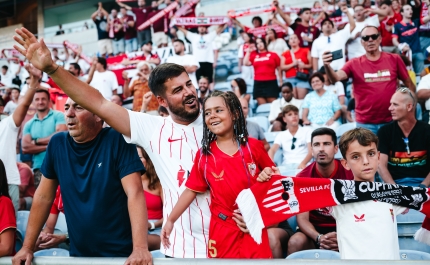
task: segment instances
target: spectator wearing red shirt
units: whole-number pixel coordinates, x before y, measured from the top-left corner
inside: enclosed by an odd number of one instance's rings
[[[297,73],[300,72],[305,75],[309,75],[309,71],[312,67],[312,63],[311,56],[309,48],[304,48],[299,46],[299,40],[297,35],[294,34],[289,37],[289,44],[291,49],[286,51],[282,54],[281,61],[281,70],[285,71],[285,81],[290,82],[293,86],[293,90],[294,98],[298,99],[302,99],[307,95],[308,91],[312,89],[307,80],[297,78]]]
[[[382,38],[381,43],[382,50],[386,52],[398,53],[398,48],[393,44],[392,39],[393,26],[403,20],[401,14],[394,11],[394,5],[395,1],[386,0],[381,3],[380,9],[385,12],[387,16],[380,23],[380,29]]]
[[[347,62],[342,69],[336,72],[329,66],[332,60],[332,54],[327,50],[322,56],[323,62],[328,77],[332,83],[350,78],[354,87],[354,97],[356,101],[356,107],[355,111],[356,115],[357,127],[362,127],[370,130],[376,134],[379,128],[392,120],[389,110],[390,99],[396,90],[398,79],[402,80],[405,86],[415,92],[415,86],[409,76],[405,65],[399,55],[382,52],[379,49],[381,41],[380,33],[376,27],[370,26],[366,26],[361,33],[361,43],[366,51],[365,55],[353,59]]]
[[[134,18],[133,16],[127,14],[127,10],[125,7],[121,7],[120,10],[121,16],[122,14],[121,20],[123,27],[124,33],[125,47],[125,51],[129,53],[133,52],[138,50],[137,39],[137,35]]]
[[[151,7],[153,6],[147,6],[145,2],[145,0],[138,0],[138,7],[131,7],[123,3],[118,0],[116,0],[116,2],[119,6],[128,9],[126,10],[131,10],[135,15],[136,16],[135,25],[136,29],[141,25],[147,21],[148,19],[149,14],[153,8]],[[140,47],[142,46],[144,42],[151,41],[151,29],[152,28],[148,27],[140,31],[139,29],[137,32],[137,38],[138,46]]]
[[[16,223],[15,210],[9,195],[7,178],[6,174],[6,170],[2,160],[0,160],[0,223],[0,257],[9,256],[13,256],[15,253],[14,246],[15,248],[15,239]]]
[[[121,53],[124,53],[125,49],[124,36],[124,31],[123,24],[121,20],[118,16],[118,12],[116,9],[112,9],[111,12],[112,19],[110,19],[109,23],[110,31],[113,32],[113,42],[112,40],[114,56],[115,55],[117,55]]]
[[[288,243],[288,255],[301,250],[320,248],[330,250],[338,251],[336,228],[336,220],[324,209],[318,209],[308,212],[302,213],[297,215],[297,223],[300,228],[290,239]],[[339,179],[348,180],[353,180],[353,176],[351,171],[344,168],[338,160],[333,159],[338,150],[337,139],[336,133],[331,128],[320,128],[313,131],[311,137],[312,154],[316,162],[314,162],[302,170],[296,177]]]
[[[33,173],[31,169],[27,164],[18,162],[17,165],[20,175],[21,184],[19,186],[19,197],[20,203],[19,210],[30,210],[32,203],[33,198],[35,191],[34,181],[34,177]]]
[[[156,21],[152,24],[153,32],[152,40],[155,44],[155,46],[159,48],[163,47],[167,47],[168,41],[168,39],[166,33],[168,25],[167,26],[168,15],[170,14],[165,14],[163,18]],[[162,12],[162,10],[158,10],[157,3],[157,1],[152,1],[152,5],[153,9],[151,11],[148,16],[148,20],[149,19],[156,15],[160,12]]]
[[[253,96],[257,101],[258,105],[270,103],[279,97],[280,89],[278,83],[282,84],[282,75],[280,67],[280,58],[276,53],[267,51],[266,41],[262,38],[256,38],[256,51],[252,51],[249,47],[244,59],[244,65],[250,66],[254,66],[254,85]],[[276,71],[278,72],[279,81],[277,78]]]

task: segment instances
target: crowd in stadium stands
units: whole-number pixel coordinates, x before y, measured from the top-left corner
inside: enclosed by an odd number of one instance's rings
[[[345,243],[350,237],[343,226],[336,229],[347,209],[317,209],[297,215],[297,231],[287,220],[263,230],[263,244],[258,246],[252,238],[234,200],[240,191],[261,180],[258,176],[277,174],[301,177],[375,181],[426,188],[430,186],[430,65],[430,0],[365,0],[315,1],[312,8],[302,8],[295,14],[286,10],[284,4],[274,0],[266,23],[260,16],[251,17],[252,29],[231,16],[232,25],[238,29],[237,52],[240,74],[230,81],[231,91],[216,91],[216,73],[219,50],[214,41],[223,32],[231,33],[226,24],[183,26],[169,24],[179,9],[181,17],[205,17],[196,14],[194,0],[137,1],[137,5],[116,0],[117,8],[106,11],[101,2],[91,17],[97,27],[99,56],[88,60],[81,47],[48,48],[25,29],[17,29],[16,48],[22,56],[14,55],[0,71],[0,256],[14,256],[13,265],[32,258],[34,251],[66,245],[71,256],[92,257],[128,257],[127,264],[149,264],[152,255],[147,251],[159,250],[168,258],[283,258],[298,251],[317,248],[339,251],[343,258],[357,257]],[[399,259],[397,233],[381,231],[391,243],[387,246],[379,245],[359,259]],[[22,250],[15,254],[15,238],[17,210],[31,210]],[[358,178],[351,163],[369,163],[375,166],[372,178]],[[53,234],[60,211],[66,215],[68,234]],[[338,139],[345,131],[356,127],[367,129],[352,132],[339,155]],[[376,143],[379,152],[357,153],[347,158],[351,148],[373,147]],[[156,50],[170,46],[173,53],[162,59]],[[144,29],[137,28],[161,12],[163,16]],[[171,11],[163,12],[175,1],[179,5]],[[379,218],[377,207],[367,213]],[[404,211],[395,208],[396,215]]]

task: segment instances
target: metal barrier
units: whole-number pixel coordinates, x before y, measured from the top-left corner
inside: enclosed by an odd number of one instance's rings
[[[422,260],[394,261],[359,260],[303,260],[299,259],[293,260],[276,259],[268,260],[259,260],[255,259],[251,260],[237,259],[177,259],[153,259],[153,265],[170,265],[174,264],[183,265],[196,265],[200,264],[209,265],[255,265],[267,264],[274,265],[296,264],[303,265],[338,265],[342,264],[355,265],[361,264],[366,265],[402,265],[409,264],[420,265],[429,264],[429,261]],[[126,259],[124,258],[78,258],[56,257],[38,257],[33,260],[32,264],[35,265],[109,265],[123,265]],[[11,257],[6,257],[4,258],[0,258],[0,265],[11,265]]]

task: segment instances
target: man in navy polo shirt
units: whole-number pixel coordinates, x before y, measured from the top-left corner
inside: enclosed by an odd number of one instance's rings
[[[394,25],[394,32],[392,35],[394,45],[397,46],[402,53],[412,52],[412,59],[414,71],[417,73],[421,73],[424,68],[424,60],[425,58],[422,52],[421,48],[419,35],[420,19],[412,20],[413,11],[411,5],[404,5],[401,9],[402,21]]]
[[[69,98],[65,105],[65,113],[68,132],[62,132],[55,135],[51,138],[41,170],[43,174],[41,183],[35,194],[23,247],[13,258],[13,264],[19,264],[23,261],[30,262],[33,257],[33,249],[40,232],[49,214],[51,206],[54,200],[57,187],[60,183],[66,220],[70,237],[70,255],[80,257],[129,257],[125,264],[151,264],[151,255],[148,250],[147,239],[147,213],[142,184],[140,177],[144,168],[138,156],[135,145],[127,144],[121,134],[111,128],[103,128],[104,120],[84,109]]]

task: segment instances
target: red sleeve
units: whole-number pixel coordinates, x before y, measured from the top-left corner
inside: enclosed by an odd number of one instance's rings
[[[156,53],[152,55],[151,58],[155,59],[159,59],[158,53],[157,55]]]
[[[4,196],[0,196],[0,234],[4,232],[6,230],[10,228],[12,228],[16,229],[16,220],[14,207],[11,200],[8,197]]]
[[[274,55],[272,55],[275,61],[276,66],[279,67],[280,65],[280,56],[279,58],[278,54],[274,53],[271,53]]]
[[[410,78],[410,77],[408,73],[407,69],[403,61],[399,55],[395,54],[397,62],[396,65],[398,66],[397,69],[397,75],[401,81],[402,80],[404,82],[406,82],[404,81]]]
[[[199,168],[199,161],[202,161],[200,160],[205,158],[203,156],[201,159],[201,151],[199,150],[196,155],[194,160],[194,164],[192,169],[190,175],[187,180],[185,186],[189,189],[196,192],[202,193],[208,190],[210,188],[209,187],[205,178],[203,174],[203,168]]]
[[[248,33],[251,28],[250,28],[246,26],[244,26],[244,31]]]
[[[254,50],[253,52],[251,52],[250,57],[250,61],[253,65],[256,56],[257,54]]]
[[[58,187],[56,192],[56,196],[54,201],[51,207],[50,214],[54,214],[58,215],[60,211],[59,210],[58,204],[60,199],[61,194],[60,189],[60,187]]]
[[[349,61],[343,66],[344,67],[340,70],[343,70],[349,78],[350,76],[351,78],[352,72],[352,62],[355,62],[355,60],[353,59]]]

